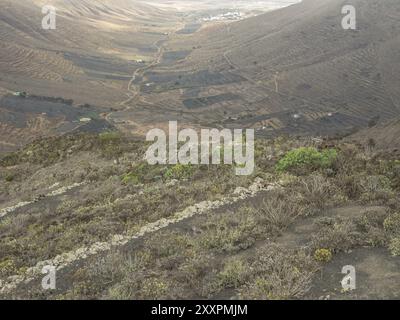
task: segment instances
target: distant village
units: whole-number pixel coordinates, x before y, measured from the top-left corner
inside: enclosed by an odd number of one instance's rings
[[[219,21],[228,21],[226,20],[232,21],[241,20],[245,18],[245,14],[244,14],[239,11],[232,11],[230,12],[224,13],[219,15],[206,17],[202,19],[204,22]]]

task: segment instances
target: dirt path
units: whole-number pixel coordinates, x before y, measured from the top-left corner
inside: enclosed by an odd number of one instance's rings
[[[277,72],[274,77],[275,87],[276,94],[277,93],[279,93],[279,73]]]
[[[127,105],[135,99],[141,101],[140,90],[140,85],[135,85],[134,82],[138,77],[142,77],[145,72],[151,68],[159,64],[162,58],[164,52],[164,48],[162,44],[168,40],[159,40],[154,44],[157,48],[157,53],[153,62],[152,63],[141,68],[135,70],[128,84],[127,90],[126,94],[128,98],[119,103],[118,107],[124,107],[124,109],[117,112],[126,111],[132,108]],[[110,112],[106,114],[105,118],[108,122],[113,123],[111,117],[114,112]],[[135,121],[130,121],[133,125],[138,125]]]
[[[310,291],[306,297],[307,299],[334,300],[359,300],[382,299],[400,299],[400,257],[391,257],[386,248],[358,248],[346,253],[341,253],[335,256],[331,262],[324,266],[320,273],[316,278]],[[356,275],[355,279],[356,289],[351,291],[345,291],[342,287],[341,282],[346,275],[341,272],[343,267],[351,264],[355,269]]]
[[[165,47],[164,49],[163,43],[168,41],[168,39],[162,39],[154,43],[154,45],[157,49],[157,53],[154,59],[150,64],[138,69],[136,69],[132,76],[131,80],[129,81],[127,91],[128,99],[121,102],[119,106],[124,106],[133,100],[133,99],[138,98],[140,99],[140,86],[135,85],[134,83],[137,78],[138,77],[142,77],[146,71],[161,63],[162,57],[164,53]]]
[[[126,94],[128,98],[120,102],[118,106],[121,107],[126,107],[122,110],[117,111],[122,112],[127,111],[133,107],[127,105],[136,99],[138,102],[151,105],[149,102],[145,101],[141,95],[140,84],[136,86],[135,82],[139,77],[143,77],[144,73],[152,68],[153,68],[161,63],[165,50],[165,43],[169,43],[167,42],[170,41],[172,35],[183,27],[184,23],[182,22],[177,25],[175,29],[168,33],[166,39],[161,39],[156,41],[153,45],[157,48],[157,52],[152,62],[148,65],[142,67],[135,70],[128,84],[127,90]],[[111,123],[113,122],[111,117],[114,112],[109,112],[105,117],[106,120]],[[133,121],[129,122],[138,126],[139,124]]]
[[[386,248],[370,247],[363,247],[336,254],[330,262],[322,265],[321,271],[316,274],[312,283],[310,291],[304,298],[315,300],[321,299],[326,300],[384,299],[400,299],[400,275],[398,271],[400,268],[400,257],[392,257]],[[316,234],[319,228],[315,221],[314,216],[309,218],[298,220],[275,241],[280,245],[290,248],[310,248],[311,242],[311,235]],[[323,216],[328,217],[338,217],[342,218],[360,216],[368,210],[379,211],[385,212],[385,207],[374,206],[368,207],[350,204],[346,206],[327,210]],[[341,283],[346,274],[341,273],[344,266],[354,266],[356,273],[356,289],[353,291],[347,291],[343,290]]]

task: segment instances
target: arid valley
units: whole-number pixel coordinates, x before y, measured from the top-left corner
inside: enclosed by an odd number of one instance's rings
[[[400,2],[396,0],[263,0],[259,1],[163,0],[0,0],[0,299],[73,299],[156,300],[160,299],[307,300],[398,299],[400,295]],[[154,127],[167,132],[171,121],[179,123],[179,129],[254,132],[254,170],[248,176],[238,176],[233,169],[242,163],[217,163],[205,162],[150,164],[143,159],[149,146],[146,136]],[[43,290],[43,267],[54,267],[58,286]],[[342,280],[349,265],[357,274],[357,286],[348,288]],[[44,29],[45,5],[55,9],[54,28]],[[356,27],[345,29],[344,22],[349,7],[355,9]],[[218,157],[227,159],[225,150],[218,150]],[[242,136],[239,143],[248,142],[249,138]]]

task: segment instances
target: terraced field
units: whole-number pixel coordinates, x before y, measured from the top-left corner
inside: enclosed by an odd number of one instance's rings
[[[341,27],[342,16],[341,11],[342,1],[332,0],[323,2],[308,0],[300,4],[235,23],[207,26],[195,34],[175,37],[169,41],[168,47],[192,51],[185,58],[169,66],[159,65],[146,73],[145,78],[150,85],[142,90],[146,101],[154,103],[154,109],[162,109],[170,116],[182,115],[182,121],[229,125],[234,127],[247,126],[257,128],[261,136],[288,134],[302,134],[329,135],[349,133],[364,127],[377,116],[383,122],[399,115],[398,87],[392,85],[398,82],[394,72],[398,59],[392,48],[399,44],[398,31],[400,27],[397,16],[400,12],[396,1],[380,2],[372,0],[361,0],[354,3],[359,12],[357,31],[345,30]],[[188,109],[184,102],[190,99],[208,100],[219,93],[237,95],[240,99],[220,101],[202,108],[200,112]],[[146,121],[144,112],[137,113],[133,112],[131,116]],[[279,126],[269,124],[275,118]],[[385,18],[387,12],[392,12],[390,19]]]
[[[178,120],[185,125],[202,126],[251,127],[257,129],[258,136],[269,137],[285,134],[342,135],[354,132],[365,127],[377,118],[382,122],[399,116],[400,108],[396,68],[398,57],[395,49],[398,44],[399,10],[396,1],[387,1],[382,5],[375,0],[358,0],[355,4],[359,13],[357,31],[341,29],[341,0],[330,0],[323,3],[313,0],[307,0],[302,3],[237,22],[205,22],[201,20],[203,12],[196,15],[186,7],[181,14],[166,10],[163,4],[151,10],[145,2],[135,7],[125,1],[118,3],[107,2],[91,10],[91,1],[74,2],[67,6],[58,1],[53,2],[61,10],[58,33],[45,33],[27,21],[23,27],[16,22],[16,16],[25,10],[33,11],[31,7],[21,6],[18,11],[10,6],[3,12],[0,20],[3,24],[1,70],[7,73],[7,79],[0,74],[0,85],[11,91],[26,91],[45,96],[58,96],[71,98],[78,104],[88,103],[104,109],[110,122],[123,131],[142,135],[153,125],[158,125],[171,119]],[[186,24],[201,24],[192,33],[180,32]],[[18,29],[19,38],[11,39],[12,28]],[[200,102],[202,108],[192,108],[192,101]],[[76,25],[68,29],[73,18]],[[39,17],[39,12],[32,13],[32,17]],[[93,30],[97,30],[98,38],[93,36]],[[78,40],[86,46],[79,48]],[[110,108],[117,109],[110,114]]]
[[[134,72],[142,67],[143,63],[152,63],[158,49],[155,43],[166,38],[167,31],[176,28],[179,18],[172,12],[141,3],[135,4],[129,1],[107,1],[97,5],[92,1],[39,1],[22,2],[17,4],[13,1],[2,0],[0,18],[0,87],[4,90],[3,97],[18,92],[26,92],[29,96],[58,97],[73,101],[74,108],[84,104],[94,106],[101,113],[107,113],[112,109],[122,108],[120,104],[125,101],[129,93],[127,88]],[[13,120],[2,124],[2,149],[13,148],[15,139],[17,147],[41,135],[54,134],[54,128],[60,127],[67,128],[62,117],[57,119],[42,113],[39,120],[27,112],[18,114],[6,105],[0,103],[0,111],[3,117],[17,119],[23,117],[37,125],[13,128]],[[43,30],[40,23],[43,17],[41,10],[44,4],[56,6],[57,10],[57,30]],[[50,126],[44,127],[42,132],[37,129],[41,119]],[[67,125],[73,129],[77,125]]]

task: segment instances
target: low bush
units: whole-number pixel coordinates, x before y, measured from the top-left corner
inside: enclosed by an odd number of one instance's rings
[[[397,238],[394,238],[390,241],[389,248],[390,251],[393,256],[400,256],[400,237],[395,237]]]
[[[246,284],[239,288],[239,298],[244,299],[268,300],[287,299],[300,298],[309,291],[312,279],[314,274],[318,269],[315,261],[303,251],[289,250],[276,245],[270,245],[257,251],[255,257],[250,266],[251,272],[251,280],[247,281]]]
[[[327,149],[319,152],[316,148],[310,147],[303,147],[288,152],[281,160],[279,160],[276,166],[276,170],[279,172],[293,172],[297,174],[305,174],[321,169],[325,169],[329,168],[333,166],[334,162],[337,158],[338,153],[336,149]]]
[[[230,253],[239,251],[250,248],[255,243],[257,234],[260,232],[258,224],[256,219],[250,215],[247,215],[238,213],[231,217],[225,216],[216,218],[207,222],[204,228],[204,232],[200,235],[199,244],[202,249],[209,249],[213,251],[221,253],[222,252]]]
[[[152,166],[145,162],[141,162],[134,167],[131,171],[125,174],[121,178],[123,183],[128,184],[141,184],[149,182],[153,182],[157,180],[162,178],[163,171],[166,169],[162,166]]]
[[[363,236],[357,229],[357,225],[350,219],[338,219],[331,224],[322,226],[317,233],[312,235],[312,247],[316,250],[322,248],[329,249],[332,253],[345,252],[359,245],[366,244],[366,242]]]
[[[322,248],[323,249],[317,249],[314,254],[314,259],[319,262],[326,262],[324,263],[330,262],[332,258],[332,254],[331,250]]]
[[[0,262],[0,277],[4,277],[9,276],[16,273],[17,269],[13,260],[9,259],[3,260],[5,261]]]
[[[14,179],[14,175],[10,174],[9,174],[5,177],[5,181],[8,182],[12,182]]]
[[[245,283],[250,273],[249,267],[246,262],[236,258],[232,258],[227,261],[226,260],[223,270],[219,273],[218,277],[222,287],[227,288],[236,288]]]
[[[387,177],[379,175],[371,175],[360,178],[360,182],[361,190],[362,190],[361,199],[363,202],[368,203],[374,202],[380,204],[385,204],[390,198],[394,196],[394,194],[391,188],[391,182]]]
[[[385,232],[387,232],[391,235],[400,235],[400,213],[395,213],[390,215],[385,219],[383,226],[384,225]]]
[[[165,171],[164,176],[165,179],[170,180],[174,179],[178,180],[187,179],[191,177],[195,170],[194,165],[189,165],[177,164],[175,165],[170,167]]]
[[[284,193],[277,191],[279,192],[273,192],[264,199],[262,204],[259,209],[257,216],[258,221],[260,225],[264,226],[271,231],[280,233],[280,232],[288,227],[296,218],[304,213],[304,207],[302,204],[292,200],[287,199]]]
[[[313,214],[327,207],[331,204],[340,200],[343,201],[340,195],[340,191],[332,184],[330,180],[319,174],[313,174],[309,176],[304,178],[297,183],[297,187],[300,194],[299,204],[301,203],[309,209],[309,214]]]

